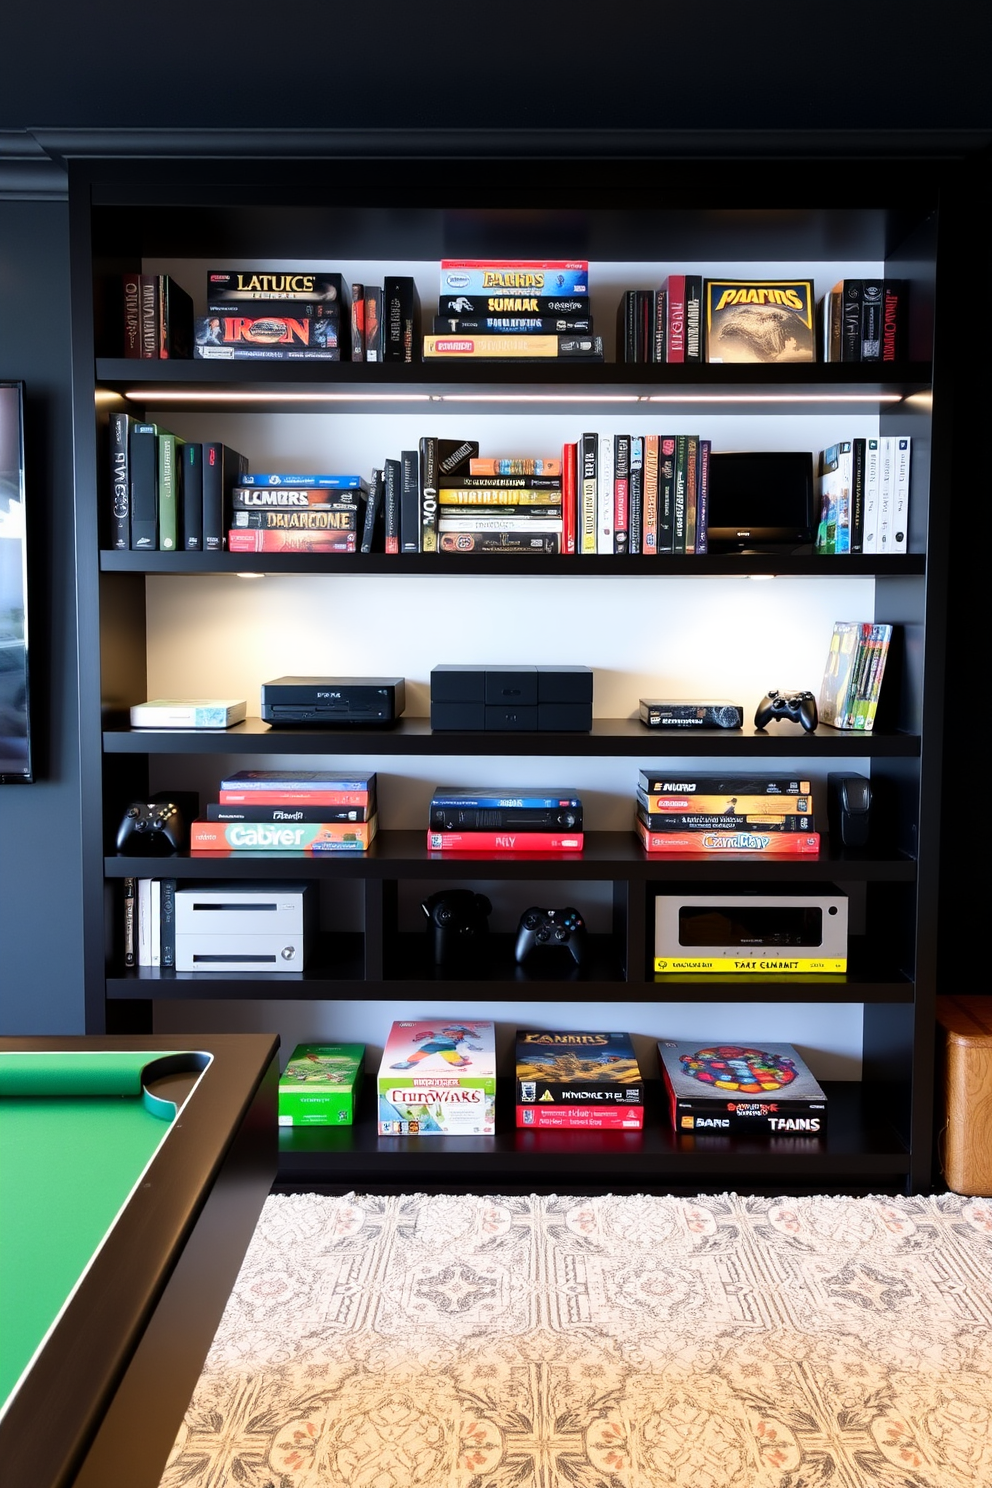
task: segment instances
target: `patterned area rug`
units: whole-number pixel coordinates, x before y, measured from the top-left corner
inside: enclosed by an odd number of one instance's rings
[[[690,1200],[672,1197],[270,1196],[162,1480],[163,1488],[655,1488],[989,1488],[992,1477],[992,1202],[955,1197],[761,1199],[727,1194]]]

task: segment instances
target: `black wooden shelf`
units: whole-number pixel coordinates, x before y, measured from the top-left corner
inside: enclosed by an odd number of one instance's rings
[[[355,1126],[280,1129],[278,1182],[437,1184],[469,1181],[484,1185],[483,1192],[496,1193],[502,1180],[561,1186],[571,1178],[586,1186],[638,1181],[649,1187],[654,1177],[660,1182],[745,1170],[750,1178],[792,1175],[896,1178],[910,1171],[906,1146],[887,1119],[872,1114],[859,1082],[823,1082],[828,1101],[827,1137],[735,1137],[718,1134],[676,1135],[670,1127],[659,1079],[645,1080],[645,1127],[643,1131],[534,1131],[515,1128],[512,1081],[497,1082],[497,1132],[494,1136],[380,1138],[376,1133],[374,1076],[367,1075]]]
[[[839,730],[823,726],[808,734],[798,722],[774,721],[765,731],[748,724],[740,730],[708,729],[672,732],[650,729],[635,719],[595,719],[590,732],[505,732],[432,730],[428,717],[403,717],[389,728],[285,728],[251,718],[223,730],[107,727],[102,738],[106,754],[367,754],[413,756],[455,756],[636,757],[645,762],[675,755],[727,759],[829,757],[918,758],[921,745],[919,734],[877,730],[869,733]]]
[[[313,855],[303,852],[270,853],[239,850],[226,853],[181,853],[158,856],[110,855],[104,860],[106,878],[169,876],[185,880],[224,878],[323,878],[442,879],[452,876],[502,879],[667,880],[719,880],[728,876],[740,881],[822,880],[825,874],[859,882],[913,882],[916,877],[916,861],[902,852],[873,856],[842,849],[832,852],[826,835],[819,855],[763,858],[757,854],[646,854],[633,831],[586,832],[581,852],[433,852],[426,848],[426,830],[380,831],[367,851]],[[472,865],[478,865],[476,873],[465,872]]]

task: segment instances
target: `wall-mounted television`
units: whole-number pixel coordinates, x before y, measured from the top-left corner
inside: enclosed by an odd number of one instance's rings
[[[31,744],[28,633],[28,582],[24,455],[24,383],[0,381],[0,784],[33,781]]]

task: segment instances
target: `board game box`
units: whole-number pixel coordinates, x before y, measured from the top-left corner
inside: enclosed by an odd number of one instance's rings
[[[800,1134],[817,1136],[825,1134],[827,1121],[826,1095],[794,1047],[785,1043],[744,1044],[662,1040],[658,1044],[661,1066],[673,1129],[677,1132],[703,1131],[776,1135]]]
[[[350,1044],[300,1044],[294,1049],[279,1081],[278,1094],[278,1126],[350,1125],[354,1122],[355,1102],[363,1080],[365,1045]]]
[[[495,1053],[495,1025],[491,1020],[427,1019],[394,1021],[385,1045],[377,1079],[379,1136],[462,1136],[494,1133],[495,1127],[496,1058]]]
[[[517,1030],[516,1037],[516,1127],[524,1128],[595,1129],[643,1129],[644,1083],[630,1036],[619,1032]]]
[[[706,332],[706,360],[712,363],[779,363],[810,362],[815,360],[814,336],[815,304],[812,280],[768,280],[754,281],[706,279],[704,285]]]

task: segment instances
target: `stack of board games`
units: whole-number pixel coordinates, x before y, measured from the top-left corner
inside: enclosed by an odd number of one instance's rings
[[[744,853],[765,855],[818,855],[821,835],[815,828],[810,780],[787,777],[757,776],[725,776],[687,773],[665,774],[659,767],[651,766],[639,770],[636,800],[635,832],[648,853]]]
[[[300,1044],[295,1047],[279,1080],[278,1091],[278,1126],[350,1125],[354,1123],[356,1100],[363,1081],[365,1045],[349,1043],[345,1044]]]
[[[393,1021],[383,1053],[377,1080],[379,1136],[468,1136],[494,1133],[496,1081],[495,1024],[490,1020],[440,1018]]]
[[[777,1136],[803,1135],[816,1138],[826,1133],[827,1113],[826,1095],[803,1060],[791,1044],[763,1042],[759,1047],[735,1043],[715,1044],[708,1040],[690,1041],[662,1040],[657,1044],[673,1130],[678,1133],[702,1131]]]
[[[711,363],[782,363],[811,362],[815,360],[815,302],[813,280],[749,280],[706,278],[703,285],[706,360]]]
[[[356,553],[364,527],[370,484],[358,474],[265,472],[243,476],[231,493],[231,524],[228,534],[228,549],[233,552],[333,552]]]
[[[589,300],[588,261],[460,260],[441,260],[438,311],[432,333],[424,335],[424,357],[481,360],[499,358],[603,361],[603,338],[594,335]]]
[[[516,1124],[517,1128],[592,1129],[643,1129],[644,1091],[643,1079],[629,1033],[517,1030],[515,1043],[516,1075]]]
[[[351,288],[340,273],[315,270],[249,268],[242,270],[209,270],[207,277],[207,315],[196,319],[194,329],[194,357],[213,360],[340,360],[351,355]]]
[[[509,791],[490,786],[471,788],[436,786],[430,803],[427,847],[429,851],[554,852],[579,852],[584,844],[582,802],[576,790],[541,787],[520,787]]]
[[[511,457],[499,459],[469,458],[467,470],[442,473],[437,482],[437,551],[446,552],[560,553],[574,550],[575,487],[573,453],[569,531],[570,545],[566,533],[563,457]]]
[[[208,804],[206,819],[191,823],[190,852],[199,853],[243,851],[266,852],[290,851],[317,855],[368,850],[377,832],[377,796],[375,772],[344,774],[314,771],[241,770],[221,780],[218,802]]]

